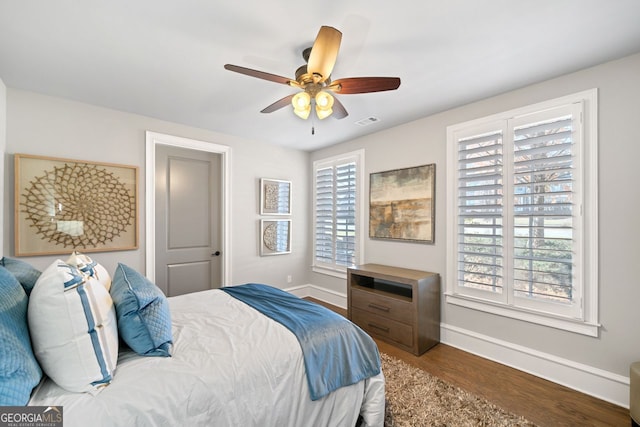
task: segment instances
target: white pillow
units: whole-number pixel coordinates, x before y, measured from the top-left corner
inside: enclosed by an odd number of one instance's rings
[[[97,393],[100,389],[110,383],[116,366],[118,351],[118,339],[115,309],[109,293],[101,283],[93,277],[83,274],[76,268],[67,264],[60,260],[56,260],[39,277],[30,296],[28,310],[29,326],[34,353],[45,373],[60,386],[68,391]]]
[[[101,265],[88,256],[84,254],[74,251],[66,261],[67,264],[77,267],[80,271],[86,275],[89,275],[95,278],[109,291],[111,286],[112,279],[107,270]]]

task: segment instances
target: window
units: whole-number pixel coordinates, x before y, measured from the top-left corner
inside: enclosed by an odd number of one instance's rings
[[[593,336],[597,335],[597,170],[596,90],[592,90],[536,105],[449,127],[447,131],[448,193],[448,271],[447,302]]]
[[[362,251],[361,215],[362,209],[361,191],[364,154],[362,150],[331,158],[317,161],[313,163],[314,185],[314,248],[313,263],[314,271],[338,276],[345,277],[347,267],[358,264]]]

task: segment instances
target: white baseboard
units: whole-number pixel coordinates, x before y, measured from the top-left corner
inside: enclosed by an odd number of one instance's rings
[[[310,297],[320,300],[341,308],[347,309],[347,296],[344,294],[318,287],[314,285],[309,284],[285,289],[287,291],[301,298]]]
[[[606,371],[526,347],[504,341],[454,326],[441,323],[441,342],[479,356],[514,368],[626,408],[629,408],[629,378],[624,376]],[[309,284],[292,288],[286,290],[300,297],[311,297],[345,309],[347,308],[347,299],[346,295]]]
[[[479,356],[517,369],[623,407],[629,408],[629,378],[553,355],[549,354],[443,323],[441,327],[441,342]]]

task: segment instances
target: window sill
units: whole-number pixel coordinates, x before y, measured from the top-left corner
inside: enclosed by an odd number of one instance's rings
[[[515,319],[530,323],[541,325],[589,336],[597,337],[599,333],[599,329],[601,325],[582,320],[561,318],[513,307],[509,307],[486,301],[460,295],[446,294],[445,299],[447,303],[464,307],[501,316]]]
[[[312,269],[313,272],[330,276],[346,280],[347,276],[347,275],[346,271],[328,268],[325,267],[313,266]]]

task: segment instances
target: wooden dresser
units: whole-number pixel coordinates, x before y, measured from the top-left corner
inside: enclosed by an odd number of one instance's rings
[[[366,264],[348,269],[348,318],[373,336],[417,355],[421,354],[439,342],[440,338],[440,276],[436,273],[407,269],[375,264]]]

